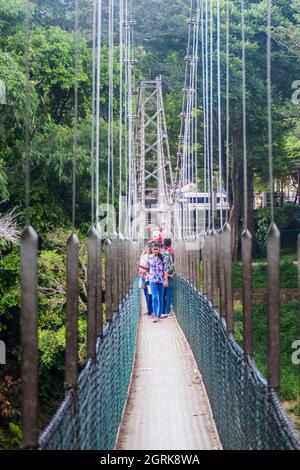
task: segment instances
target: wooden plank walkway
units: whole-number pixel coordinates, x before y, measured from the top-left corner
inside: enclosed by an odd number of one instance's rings
[[[185,337],[174,315],[157,323],[143,315],[145,308],[144,303],[141,311],[134,373],[128,400],[123,419],[116,448],[120,450],[203,450],[222,449],[214,422],[203,382],[192,353]]]

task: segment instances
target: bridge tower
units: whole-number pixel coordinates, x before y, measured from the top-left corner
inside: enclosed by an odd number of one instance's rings
[[[167,231],[171,231],[172,216],[171,207],[171,200],[170,196],[173,183],[169,144],[168,140],[162,90],[162,84],[161,77],[157,77],[154,81],[141,80],[139,86],[137,107],[135,140],[136,168],[136,180],[139,221],[140,227],[148,227],[159,224],[166,226]],[[146,237],[150,234],[144,233],[140,237]]]

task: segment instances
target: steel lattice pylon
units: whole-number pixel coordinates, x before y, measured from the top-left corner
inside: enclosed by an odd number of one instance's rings
[[[173,183],[169,144],[168,140],[165,115],[162,92],[162,86],[161,77],[157,77],[155,81],[150,81],[142,80],[139,84],[139,94],[136,121],[136,128],[135,141],[137,200],[139,208],[140,225],[145,227],[152,223],[165,224],[170,230],[171,226],[171,200],[170,196]]]

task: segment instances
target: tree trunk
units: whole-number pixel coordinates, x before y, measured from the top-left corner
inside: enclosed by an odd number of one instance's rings
[[[232,253],[233,259],[237,259],[238,255],[239,233],[239,225],[242,214],[243,200],[243,165],[238,155],[238,150],[239,146],[238,141],[233,138],[232,143],[232,160],[231,183],[231,203],[230,218],[230,222],[232,233]]]
[[[248,224],[248,228],[254,240],[255,236],[255,232],[254,211],[254,196],[253,169],[248,166],[247,172],[248,176]]]

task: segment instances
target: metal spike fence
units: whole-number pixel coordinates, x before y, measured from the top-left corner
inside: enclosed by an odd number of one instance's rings
[[[201,294],[193,284],[181,276],[177,276],[175,289],[174,308],[179,322],[185,334],[193,352],[204,381],[221,441],[225,449],[243,450],[262,449],[266,450],[273,449],[287,450],[300,449],[300,443],[298,434],[283,409],[277,394],[269,388],[267,382],[258,371],[253,361],[244,352],[236,342],[232,334],[227,333],[225,320],[217,312],[206,296]]]
[[[89,359],[85,367],[80,374],[76,390],[68,392],[64,400],[50,423],[40,437],[39,448],[46,450],[106,450],[113,449],[120,423],[130,381],[135,352],[138,316],[140,303],[140,293],[137,279],[132,284],[130,292],[125,298],[119,312],[113,315],[112,321],[105,326],[103,336],[97,339],[95,360]]]

